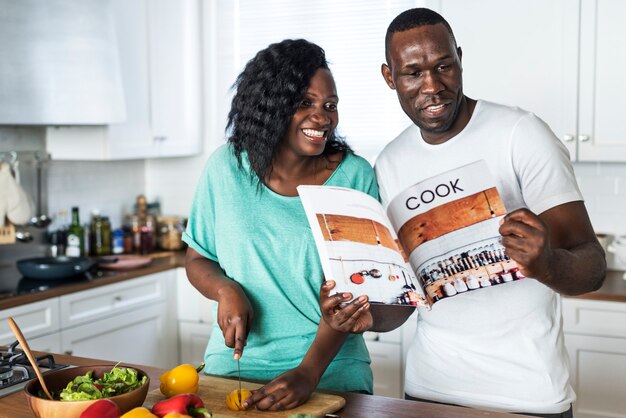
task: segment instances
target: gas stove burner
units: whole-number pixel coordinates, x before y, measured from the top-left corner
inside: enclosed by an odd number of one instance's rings
[[[8,367],[3,367],[1,368],[0,369],[0,383],[8,382],[11,377],[12,377],[14,373],[12,368]]]
[[[11,393],[21,390],[29,380],[36,378],[36,374],[29,362],[23,351],[17,348],[19,344],[17,341],[5,348],[0,348],[0,397],[5,396]],[[55,362],[53,355],[49,354],[45,354],[36,357],[35,359],[40,370],[45,374],[53,370],[64,368],[69,366],[64,364],[59,364]]]

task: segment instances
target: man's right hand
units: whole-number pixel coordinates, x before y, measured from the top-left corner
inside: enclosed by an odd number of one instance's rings
[[[344,306],[339,305],[343,302],[346,302],[352,298],[352,293],[336,293],[330,297],[330,292],[335,286],[335,282],[331,280],[323,282],[320,292],[320,306],[323,319],[334,329],[337,331],[348,333],[362,333],[370,329],[373,325],[373,319],[369,309],[370,307],[367,296],[361,296]]]
[[[231,285],[222,287],[219,291],[218,308],[218,323],[223,334],[226,346],[234,349],[234,359],[237,360],[242,356],[243,350],[247,342],[247,338],[254,316],[253,310],[249,301],[243,290],[234,280]]]

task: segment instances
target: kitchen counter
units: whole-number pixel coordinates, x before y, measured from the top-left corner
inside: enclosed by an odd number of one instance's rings
[[[505,418],[511,417],[521,418],[525,416],[502,413],[490,412],[473,409],[389,398],[377,396],[352,393],[336,393],[346,399],[346,406],[336,413],[343,418],[386,418],[390,417],[405,418],[420,416],[435,418]],[[20,391],[0,399],[0,417],[23,418],[32,418],[33,414],[29,408],[24,393]],[[93,365],[110,363],[105,361],[55,354],[55,358],[57,362],[75,365]],[[138,366],[150,375],[150,390],[157,389],[159,385],[159,377],[165,370],[153,367]],[[266,415],[271,416],[271,412]]]
[[[14,307],[83,290],[106,285],[162,271],[184,266],[184,251],[176,251],[174,252],[163,252],[151,254],[152,262],[147,266],[140,268],[124,271],[100,270],[98,276],[90,280],[83,280],[35,292],[21,294],[0,299],[0,310]],[[609,271],[602,287],[597,291],[577,296],[566,296],[587,299],[611,301],[626,302],[626,281],[622,277],[625,272],[617,271]]]
[[[99,270],[91,280],[82,279],[75,282],[64,283],[62,286],[51,286],[43,290],[38,290],[33,292],[20,294],[2,299],[0,299],[0,310],[11,308],[29,303],[35,302],[84,290],[107,285],[142,276],[183,266],[184,264],[184,251],[178,251],[176,252],[167,252],[155,253],[148,255],[152,258],[152,262],[147,266],[135,269],[123,271],[119,270]],[[32,282],[34,279],[28,279]],[[42,285],[46,283],[43,280]]]

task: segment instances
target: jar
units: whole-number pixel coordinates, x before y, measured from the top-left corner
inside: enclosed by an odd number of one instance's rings
[[[109,255],[112,251],[111,240],[111,226],[108,217],[104,216],[100,216],[98,212],[94,211],[91,222],[91,244],[90,253],[95,256]]]
[[[184,244],[182,240],[182,235],[185,229],[186,223],[186,219],[178,216],[159,216],[157,219],[157,243],[159,248],[165,250],[179,250],[183,248]]]

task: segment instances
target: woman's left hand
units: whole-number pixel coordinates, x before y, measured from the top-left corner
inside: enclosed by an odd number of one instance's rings
[[[337,293],[331,296],[330,291],[335,287],[335,283],[332,279],[323,283],[320,290],[320,307],[323,320],[333,329],[340,332],[349,333],[362,333],[372,328],[374,321],[370,310],[367,296],[361,296],[346,305],[342,307],[340,303],[349,301],[352,297],[352,293]]]
[[[318,382],[314,377],[317,373],[310,371],[306,371],[301,365],[282,374],[257,390],[244,402],[244,407],[248,409],[254,406],[260,410],[276,411],[292,409],[304,403],[308,400],[315,389]]]

